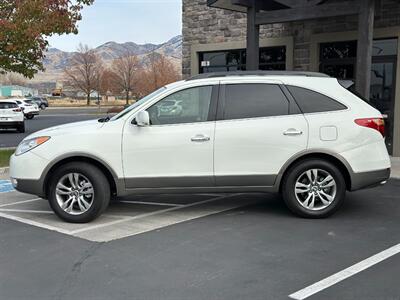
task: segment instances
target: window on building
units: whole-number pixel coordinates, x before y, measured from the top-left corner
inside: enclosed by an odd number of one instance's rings
[[[152,106],[148,110],[150,117],[151,125],[162,125],[173,124],[190,123],[203,122],[208,120],[212,91],[212,86],[203,86],[183,90],[172,94],[166,97]]]
[[[346,106],[324,95],[314,91],[307,89],[294,86],[286,86],[292,95],[295,99],[300,108],[303,113],[307,113],[324,112],[342,110],[346,109]]]
[[[231,50],[207,52],[200,53],[199,58],[200,73],[204,73],[224,71],[235,71],[246,70],[246,49],[234,49],[236,50]],[[286,70],[286,46],[280,46],[278,47],[269,47],[260,49],[260,70]]]
[[[351,80],[355,79],[355,67],[357,52],[357,41],[346,41],[342,42],[324,43],[320,45],[320,71],[333,77],[341,79]]]
[[[242,119],[273,116],[286,115],[289,113],[289,104],[287,99],[278,85],[268,84],[236,84],[232,85],[226,85],[224,112],[224,119]]]

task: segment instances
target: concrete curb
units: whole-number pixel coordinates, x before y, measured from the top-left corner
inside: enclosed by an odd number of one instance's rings
[[[0,175],[4,175],[8,173],[9,173],[9,167],[4,167],[6,168],[0,168]]]

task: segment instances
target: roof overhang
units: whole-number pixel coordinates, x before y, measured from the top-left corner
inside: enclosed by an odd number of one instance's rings
[[[247,7],[239,4],[235,4],[230,0],[207,0],[207,5],[211,7],[224,9],[241,12],[245,12],[247,11]]]
[[[249,0],[207,0],[207,5],[211,7],[225,9],[233,11],[242,12],[246,12],[248,7],[252,6],[251,2],[253,1]],[[272,0],[266,1],[260,0],[256,0],[256,4],[258,9],[261,10],[275,10],[288,8],[288,6],[282,4]]]

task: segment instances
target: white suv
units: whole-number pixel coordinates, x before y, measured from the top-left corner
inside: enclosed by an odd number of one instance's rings
[[[15,128],[18,132],[23,133],[25,132],[24,114],[23,113],[21,109],[18,105],[16,101],[12,100],[0,100],[0,129],[5,128]]]
[[[40,111],[37,105],[32,100],[26,99],[17,99],[16,101],[19,106],[22,110],[24,114],[24,116],[28,119],[32,119],[35,117],[33,116],[39,115]]]
[[[246,72],[237,74],[207,74],[168,85],[147,96],[114,117],[59,126],[37,132],[24,140],[11,158],[11,175],[13,184],[17,190],[38,195],[49,200],[51,206],[58,216],[69,222],[90,222],[104,211],[112,197],[133,194],[160,193],[249,192],[280,192],[289,209],[301,217],[319,218],[328,216],[335,212],[344,201],[346,191],[352,191],[385,183],[390,174],[390,159],[384,143],[384,124],[381,113],[341,86],[337,80],[318,73],[280,72]],[[179,101],[181,109],[160,114],[166,102]]]

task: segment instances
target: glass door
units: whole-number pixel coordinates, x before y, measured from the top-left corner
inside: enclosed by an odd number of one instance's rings
[[[396,58],[375,57],[372,64],[371,85],[370,98],[371,104],[375,106],[385,116],[386,130],[386,143],[390,154],[392,154],[393,148],[393,140],[394,108],[396,73]]]

